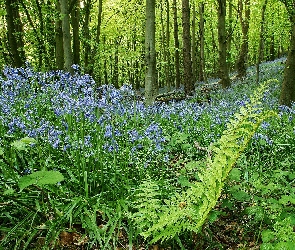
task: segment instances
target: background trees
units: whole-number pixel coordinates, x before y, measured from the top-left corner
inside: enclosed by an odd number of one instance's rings
[[[3,49],[0,54],[0,60],[2,68],[6,64],[16,66],[24,66],[25,60],[29,60],[33,66],[43,70],[48,70],[53,68],[70,70],[70,64],[75,63],[80,64],[85,72],[91,74],[99,85],[112,82],[115,86],[120,86],[125,83],[130,83],[137,89],[144,86],[145,78],[145,2],[140,2],[133,0],[127,1],[101,0],[97,1],[91,0],[36,0],[32,1],[24,0],[0,0],[0,25],[0,45]],[[218,72],[224,72],[221,76],[224,87],[229,84],[227,71],[224,67],[228,66],[228,72],[237,70],[240,76],[244,75],[247,66],[255,64],[259,61],[270,60],[285,54],[288,49],[290,38],[290,23],[289,18],[292,14],[293,1],[268,1],[267,8],[263,8],[264,1],[236,0],[226,1],[222,0],[214,1],[160,0],[155,2],[155,43],[157,62],[155,77],[158,85],[167,87],[184,85],[187,93],[191,91],[196,77],[202,82],[208,77],[216,77]],[[222,27],[217,25],[221,5],[222,7]],[[262,32],[260,22],[264,22]],[[185,12],[181,10],[185,5]],[[225,53],[219,54],[226,49]],[[220,46],[225,47],[220,50]]]

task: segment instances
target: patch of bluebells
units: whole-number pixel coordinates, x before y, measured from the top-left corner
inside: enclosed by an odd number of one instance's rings
[[[260,141],[262,141],[266,143],[268,145],[273,145],[273,140],[268,137],[267,135],[259,133],[255,133],[253,137],[254,143],[260,143]]]
[[[27,67],[18,69],[6,67],[0,80],[1,85],[0,98],[0,121],[7,129],[6,133],[37,138],[41,138],[44,142],[49,143],[54,150],[68,151],[73,150],[85,150],[85,155],[91,156],[93,152],[89,148],[96,147],[95,142],[99,135],[101,146],[105,154],[116,152],[130,153],[132,157],[145,150],[147,154],[151,155],[164,153],[165,143],[165,136],[174,131],[178,131],[198,136],[200,140],[209,143],[216,141],[224,128],[224,125],[234,113],[249,102],[249,97],[252,91],[247,84],[238,83],[228,90],[218,90],[212,94],[210,104],[206,105],[188,101],[172,102],[168,104],[158,103],[149,107],[145,107],[144,103],[135,99],[135,93],[129,85],[123,85],[119,90],[110,85],[105,85],[98,87],[90,76],[80,74],[78,65],[72,66],[76,72],[72,75],[63,71],[36,72],[28,64]],[[293,119],[295,109],[281,106],[279,110],[281,116],[287,114]],[[265,97],[265,105],[273,106],[276,100],[270,98],[271,94],[267,93]],[[263,130],[256,138],[265,140],[270,144],[272,139],[266,138]],[[261,128],[265,130],[270,129],[271,125],[263,123]],[[164,154],[163,160],[168,161],[170,155]],[[208,117],[206,121],[201,118]]]

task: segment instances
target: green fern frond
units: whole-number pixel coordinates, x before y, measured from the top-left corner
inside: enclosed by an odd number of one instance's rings
[[[250,101],[245,107],[241,107],[240,112],[234,115],[228,124],[226,129],[217,143],[211,146],[211,152],[213,152],[213,159],[208,158],[206,164],[207,168],[198,174],[200,181],[196,182],[185,191],[181,193],[177,193],[169,201],[165,201],[165,205],[159,198],[159,188],[156,183],[149,180],[145,182],[140,186],[135,207],[139,211],[133,215],[135,222],[143,232],[140,234],[146,238],[152,238],[151,243],[170,239],[185,231],[191,231],[198,232],[206,220],[209,213],[215,206],[221,194],[224,183],[229,173],[242,152],[244,151],[260,125],[264,120],[277,115],[274,111],[264,111],[260,104],[268,85],[271,81],[267,81],[256,90],[250,99]]]

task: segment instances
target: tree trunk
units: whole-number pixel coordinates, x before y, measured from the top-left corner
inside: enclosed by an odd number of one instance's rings
[[[20,67],[24,65],[25,61],[24,43],[23,40],[23,26],[20,18],[19,9],[19,2],[17,1],[10,0],[6,0],[5,4],[6,10],[7,32],[9,46],[10,48],[12,63],[14,67]]]
[[[285,105],[291,107],[293,101],[294,103],[295,101],[295,83],[294,79],[295,73],[295,13],[291,16],[292,30],[291,35],[291,39],[289,51],[285,67],[284,76],[280,97],[280,103],[281,105]]]
[[[95,79],[98,85],[100,85],[100,78],[102,77],[94,75],[94,71],[95,61],[97,57],[98,49],[100,42],[101,27],[102,17],[102,0],[99,0],[98,3],[98,10],[97,19],[97,23],[96,27],[97,27],[96,31],[95,44],[92,50],[91,62],[89,66],[89,74],[93,76]],[[98,72],[100,72],[99,68],[95,70]]]
[[[263,60],[264,44],[264,35],[265,17],[265,13],[267,5],[268,0],[265,0],[262,6],[261,17],[260,35],[260,38],[258,51],[258,55],[256,67],[256,81],[257,85],[259,83],[260,65],[261,61]]]
[[[194,3],[193,5],[193,10],[192,27],[192,69],[193,79],[193,83],[195,83],[197,78],[197,53],[196,36],[196,8]]]
[[[146,17],[145,40],[145,58],[146,62],[145,85],[145,103],[147,106],[152,104],[154,101],[157,93],[156,78],[156,61],[155,38],[155,0],[146,0]]]
[[[210,53],[213,53],[214,56],[217,53],[219,53],[219,49],[216,42],[214,31],[215,27],[213,27],[213,23],[211,21],[209,22],[211,34],[212,51],[208,50],[207,51],[207,57],[210,58]],[[211,73],[214,77],[218,77],[220,74],[219,70],[219,66],[217,66],[219,58],[217,57],[215,57],[211,60],[213,60],[213,65]],[[217,72],[219,73],[216,73]]]
[[[229,23],[228,32],[227,45],[228,59],[228,64],[229,72],[232,68],[232,54],[231,49],[232,45],[233,31],[234,33],[233,24],[234,19],[233,16],[233,0],[229,0],[229,8],[228,6],[229,14]]]
[[[205,82],[205,46],[204,31],[205,33],[204,24],[204,2],[200,2],[202,3],[199,3],[199,8],[200,20],[199,24],[200,42],[200,56],[199,75],[199,81],[203,82],[204,80]]]
[[[76,64],[80,65],[80,46],[79,29],[80,11],[80,0],[76,0],[76,1],[71,12],[72,33],[73,35],[73,63]]]
[[[239,0],[239,16],[242,28],[242,43],[239,56],[237,63],[238,78],[239,77],[241,78],[246,76],[246,69],[247,65],[246,64],[248,53],[248,33],[249,29],[250,11],[250,0]],[[244,11],[244,7],[245,9],[245,13],[243,13]]]
[[[177,4],[176,0],[173,0],[173,5],[174,23],[174,37],[175,55],[175,85],[177,89],[180,88],[180,64],[179,47],[178,29],[177,12]]]
[[[275,60],[275,39],[274,34],[275,33],[271,34],[270,49],[270,59],[271,61]]]
[[[226,12],[226,0],[218,0],[218,32],[219,52],[219,77],[221,78],[220,83],[224,89],[225,88],[230,87],[231,84],[230,81],[227,62],[226,57],[227,53],[226,34],[225,22]]]
[[[160,58],[161,63],[162,62],[158,67],[159,67],[158,73],[161,72],[162,72],[162,68],[164,69],[165,77],[165,83],[168,76],[167,74],[166,76],[167,70],[167,54],[166,37],[164,24],[163,13],[164,13],[163,6],[163,0],[161,0],[160,7],[160,13],[161,31],[161,47],[160,51],[162,51],[162,53],[160,53],[160,57],[162,54],[163,58]],[[164,81],[163,77],[160,77],[159,82],[158,81],[159,88],[164,87]]]
[[[69,11],[69,7],[68,0],[59,0],[60,2],[60,6],[62,18],[62,27],[63,39],[64,59],[64,69],[69,72],[73,72],[73,70],[71,67],[73,63],[73,54],[71,46],[71,37],[70,28]]]
[[[170,9],[169,0],[166,0],[166,11],[167,15],[166,22],[166,44],[167,48],[166,53],[167,65],[165,74],[166,76],[166,86],[168,87],[168,91],[170,91],[171,83],[171,68],[170,51]]]
[[[186,95],[191,95],[194,91],[194,86],[192,70],[191,51],[191,46],[190,25],[190,11],[189,0],[182,0],[182,17],[183,37],[183,56],[184,76],[184,91]]]
[[[84,66],[86,73],[90,73],[89,66],[89,58],[91,54],[90,37],[89,25],[90,19],[91,0],[87,0],[85,4],[84,10],[85,14],[84,15],[83,34],[84,38],[83,42],[84,54]]]
[[[58,17],[55,21],[55,48],[56,46],[55,53],[56,65],[57,69],[63,69],[64,67],[64,56],[63,39],[62,24],[62,20]],[[57,13],[61,13],[59,0],[56,3],[56,9]]]
[[[120,44],[120,40],[122,39],[118,38],[116,39],[115,40],[115,44],[114,42],[115,47],[114,62],[114,68],[112,78],[112,83],[114,86],[114,87],[118,89],[119,87],[119,69],[118,65],[119,61],[118,48]]]

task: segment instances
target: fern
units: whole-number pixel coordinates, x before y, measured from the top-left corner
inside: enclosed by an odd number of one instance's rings
[[[234,115],[234,118],[230,120],[225,131],[216,144],[212,145],[210,150],[213,152],[213,158],[207,157],[206,168],[198,174],[200,181],[196,182],[186,190],[180,193],[176,193],[171,199],[163,202],[159,199],[158,187],[156,183],[149,180],[143,183],[140,187],[135,206],[135,208],[139,211],[132,216],[135,222],[142,231],[140,234],[146,238],[152,238],[151,243],[162,241],[173,238],[185,231],[191,231],[198,232],[206,220],[209,213],[215,206],[221,194],[224,183],[230,171],[241,154],[245,149],[263,120],[278,115],[273,111],[263,111],[261,104],[262,99],[270,81],[267,81],[258,88],[250,99],[250,101],[245,107],[241,107],[240,112]]]

